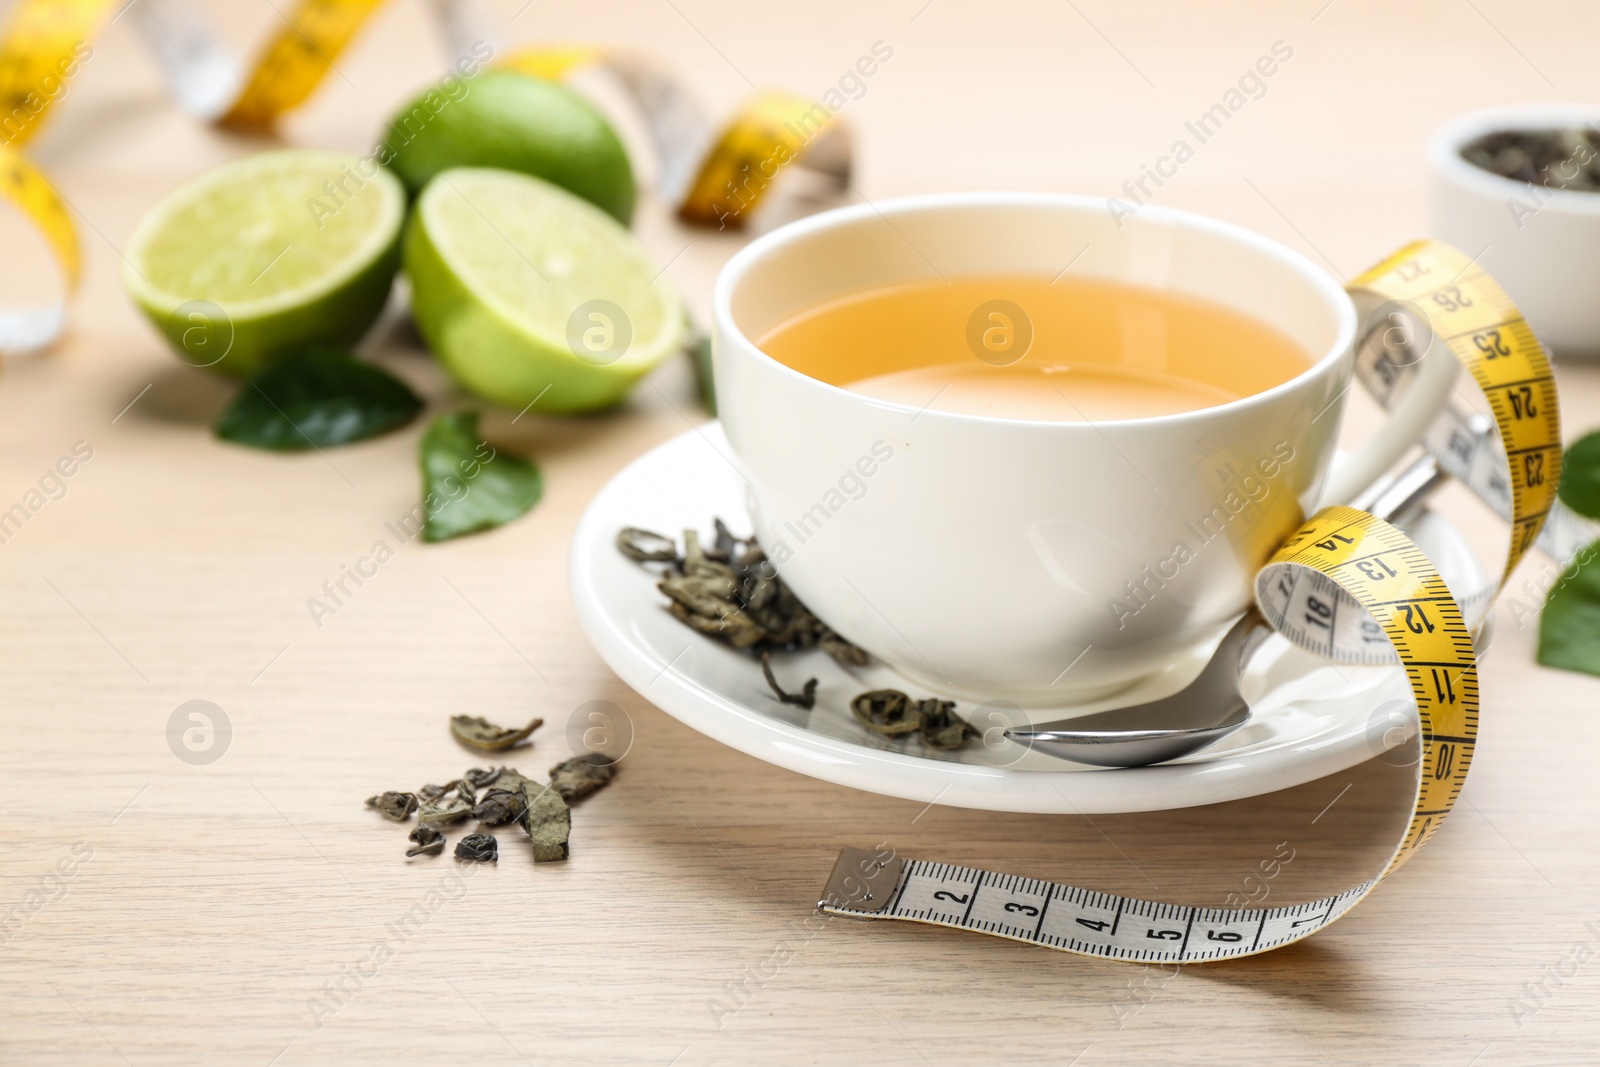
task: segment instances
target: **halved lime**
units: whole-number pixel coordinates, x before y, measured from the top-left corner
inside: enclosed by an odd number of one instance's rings
[[[491,401],[520,409],[534,403],[541,412],[590,411],[620,403],[635,380],[683,346],[685,318],[678,297],[662,269],[624,227],[592,204],[540,179],[497,169],[456,168],[438,174],[419,197],[405,241],[404,262],[411,281],[413,316],[434,353],[464,388]]]
[[[260,153],[214,169],[168,194],[145,215],[126,246],[123,284],[184,361],[235,376],[249,375],[279,352],[308,345],[347,346],[360,339],[382,310],[396,273],[407,198],[400,182],[370,159],[326,151],[284,150]]]

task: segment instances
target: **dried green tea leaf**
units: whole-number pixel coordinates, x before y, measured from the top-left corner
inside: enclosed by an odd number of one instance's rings
[[[920,704],[911,700],[905,693],[896,690],[885,689],[865,692],[851,700],[851,710],[858,721],[869,730],[884,736],[897,736],[915,732],[921,728],[924,716]]]
[[[240,391],[213,424],[217,437],[246,446],[275,451],[301,451],[331,447],[369,438],[406,425],[423,409],[423,403],[404,382],[382,369],[334,349],[310,348],[288,351],[263,367]]]
[[[458,797],[446,804],[433,804],[425,802],[419,805],[418,813],[419,821],[426,824],[445,825],[461,821],[471,815],[475,805]]]
[[[761,655],[761,665],[763,674],[770,688],[781,703],[809,710],[815,706],[815,695],[819,679],[813,677],[806,681],[801,692],[796,694],[786,692],[778,683],[771,667],[771,655],[769,651],[763,651]]]
[[[530,837],[535,862],[563,861],[568,857],[571,822],[570,809],[566,802],[554,788],[535,784],[524,786],[523,794],[525,803],[521,824]]]
[[[979,731],[954,712],[955,702],[930,698],[921,702],[923,721],[919,731],[919,738],[928,748],[940,751],[954,751],[962,748],[974,737],[979,736]]]
[[[592,753],[573,757],[550,769],[550,785],[564,800],[573,801],[598,790],[610,782],[616,772],[616,765],[601,755]]]
[[[541,781],[524,776],[520,772],[513,768],[502,767],[494,786],[495,790],[515,792],[519,791],[527,784],[542,785]]]
[[[705,550],[705,556],[723,563],[733,563],[746,544],[755,542],[735,537],[723,521],[718,517],[713,517],[714,540],[712,548]]]
[[[405,821],[418,807],[418,797],[411,792],[385,791],[385,792],[367,799],[366,806],[376,810],[388,818],[397,821]]]
[[[677,558],[676,542],[662,535],[642,528],[626,527],[619,532],[616,539],[617,548],[624,555],[637,562],[674,562]]]
[[[478,800],[471,810],[472,816],[484,825],[499,826],[519,819],[523,809],[522,790],[510,791],[496,788],[488,791]]]
[[[916,701],[900,691],[887,689],[861,693],[851,703],[852,713],[862,725],[880,735],[894,737],[916,732],[925,746],[940,751],[951,751],[963,748],[972,737],[978,736],[978,731],[954,712],[955,702],[931,697]]]
[[[474,833],[462,838],[455,847],[454,854],[456,859],[477,862],[497,862],[498,856],[497,840],[493,835],[478,833]]]
[[[543,723],[543,718],[534,718],[527,726],[520,729],[512,729],[500,726],[480,717],[457,715],[450,719],[452,732],[458,740],[470,746],[487,751],[504,750],[518,745]]]
[[[464,773],[462,781],[469,784],[476,789],[481,789],[494,783],[503,768],[471,768]]]
[[[498,451],[478,436],[478,412],[461,411],[442,414],[435,418],[422,438],[419,448],[425,511],[424,540],[432,543],[500,526],[522,516],[541,498],[543,486],[539,469],[526,459]]]
[[[719,607],[706,611],[699,611],[680,602],[670,604],[667,609],[675,618],[699,632],[724,639],[735,648],[745,649],[754,647],[766,637],[759,625],[736,610],[721,614]],[[660,588],[676,600],[681,600],[684,594],[683,590],[672,590],[667,583],[661,583]]]
[[[409,839],[418,846],[408,850],[406,854],[410,858],[422,854],[435,855],[441,854],[446,842],[445,835],[434,827],[424,824],[420,824],[409,833]]]
[[[443,785],[433,784],[426,784],[418,790],[416,794],[420,801],[427,803],[436,803],[445,796],[459,787],[461,781],[457,780]]]
[[[866,651],[853,644],[824,625],[817,644],[841,666],[865,666],[870,658]]]

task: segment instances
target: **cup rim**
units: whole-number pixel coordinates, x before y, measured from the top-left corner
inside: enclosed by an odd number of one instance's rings
[[[957,192],[914,195],[867,202],[828,210],[785,224],[753,240],[731,257],[718,274],[713,293],[713,319],[716,331],[735,338],[759,359],[782,375],[815,388],[872,406],[946,423],[1095,431],[1102,426],[1172,427],[1216,417],[1243,413],[1274,401],[1322,375],[1353,349],[1357,325],[1355,305],[1347,292],[1323,270],[1299,252],[1254,231],[1193,212],[1153,205],[1141,206],[1140,214],[1250,247],[1289,268],[1325,297],[1337,320],[1336,336],[1327,351],[1313,359],[1304,371],[1272,388],[1221,404],[1165,415],[1094,421],[1038,420],[931,410],[869,396],[811,377],[773,358],[744,333],[730,309],[734,292],[754,264],[804,237],[868,220],[944,208],[1008,206],[1099,211],[1106,209],[1102,199],[1080,194],[1012,192]]]
[[[1600,105],[1565,102],[1537,102],[1504,105],[1476,110],[1459,115],[1435,129],[1428,141],[1429,164],[1440,177],[1477,194],[1495,199],[1526,193],[1530,184],[1485,171],[1460,156],[1460,148],[1475,138],[1498,130],[1548,128],[1552,126],[1582,124],[1600,131]],[[1586,216],[1600,215],[1600,192],[1545,188],[1550,197],[1539,209]]]

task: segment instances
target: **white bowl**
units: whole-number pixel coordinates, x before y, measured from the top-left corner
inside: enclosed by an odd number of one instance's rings
[[[1429,149],[1431,168],[1430,233],[1477,258],[1507,291],[1541,339],[1560,357],[1600,358],[1600,285],[1595,280],[1594,265],[1600,258],[1600,193],[1548,188],[1501,177],[1467,162],[1460,154],[1461,147],[1483,134],[1509,130],[1537,130],[1588,126],[1600,130],[1600,105],[1546,103],[1513,105],[1473,112],[1455,119],[1434,132]]]

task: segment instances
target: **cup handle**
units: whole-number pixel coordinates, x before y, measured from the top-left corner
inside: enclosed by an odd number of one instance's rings
[[[1441,342],[1430,346],[1432,350],[1424,355],[1408,389],[1379,432],[1356,452],[1336,461],[1314,512],[1335,504],[1348,504],[1399,461],[1406,451],[1419,442],[1445,405],[1460,367],[1459,359]]]

